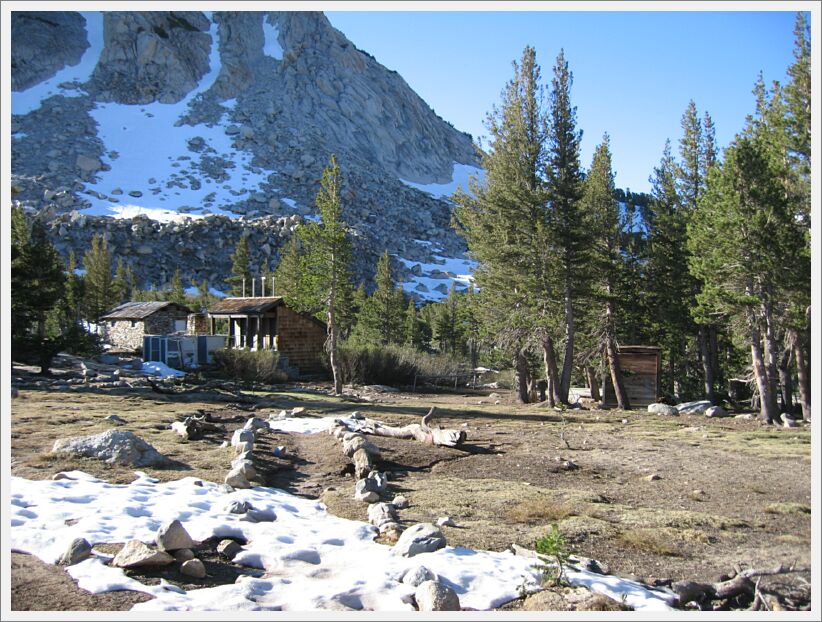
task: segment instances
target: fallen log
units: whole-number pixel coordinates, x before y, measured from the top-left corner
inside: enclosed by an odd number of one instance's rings
[[[701,583],[690,581],[683,581],[675,582],[671,587],[678,597],[681,606],[693,601],[697,603],[714,600],[727,600],[743,595],[753,598],[757,591],[757,584],[753,580],[766,576],[770,576],[804,572],[809,572],[807,568],[781,564],[774,568],[764,569],[751,568],[743,571],[738,571],[736,575],[724,581],[713,583]]]
[[[420,424],[410,424],[402,427],[390,426],[378,421],[365,418],[361,420],[360,431],[377,436],[407,439],[413,439],[421,442],[435,445],[452,447],[462,444],[467,438],[465,430],[433,428],[428,425],[435,413],[435,407],[431,407],[429,411],[422,419]]]

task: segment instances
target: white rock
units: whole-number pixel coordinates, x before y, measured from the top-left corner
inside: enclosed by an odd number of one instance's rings
[[[196,545],[179,520],[175,520],[157,530],[156,541],[159,550],[172,551],[183,549],[191,549]]]
[[[701,400],[685,403],[681,403],[676,406],[677,411],[681,414],[704,414],[705,411],[712,406],[711,402],[707,400]]]
[[[728,414],[722,406],[712,406],[707,408],[704,413],[706,417],[724,417],[728,415]]]
[[[422,583],[418,586],[415,594],[417,605],[419,611],[460,611],[461,608],[458,596],[455,591],[441,582],[428,580]]]
[[[246,489],[252,487],[250,483],[246,477],[242,468],[233,468],[226,476],[224,483],[236,489]]]
[[[108,463],[133,466],[165,466],[170,462],[168,458],[159,453],[154,447],[131,432],[113,429],[100,434],[66,439],[58,439],[54,444],[52,453],[67,453],[100,459]]]
[[[242,443],[246,443],[250,442],[253,443],[255,439],[255,435],[252,429],[241,428],[236,430],[233,434],[231,441],[231,446],[238,446]]]
[[[66,550],[61,556],[58,562],[61,565],[73,565],[91,556],[92,548],[90,544],[85,538],[75,538],[70,544]]]
[[[131,540],[119,551],[112,561],[111,565],[123,568],[132,568],[142,566],[159,566],[171,564],[175,560],[171,555],[164,551],[157,551],[152,549],[138,540]]]
[[[186,548],[184,549],[180,549],[174,552],[173,556],[178,563],[183,563],[190,560],[194,559],[194,552],[190,549]]]
[[[665,404],[659,403],[653,403],[648,405],[647,409],[649,413],[672,416],[675,416],[679,414],[679,412],[676,407]]]
[[[440,517],[437,521],[437,526],[442,527],[444,526],[455,527],[456,525],[452,518],[447,516],[445,517]]]
[[[392,504],[398,509],[404,509],[409,506],[409,502],[407,498],[401,495],[397,495],[392,501]]]

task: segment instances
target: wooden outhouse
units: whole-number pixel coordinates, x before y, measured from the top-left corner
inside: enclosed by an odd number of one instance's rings
[[[644,408],[658,400],[660,388],[661,348],[656,346],[619,346],[618,353],[623,381],[631,408]],[[606,374],[602,396],[603,406],[607,408],[615,408],[617,404],[610,374]]]
[[[174,333],[182,333],[186,332],[187,316],[192,312],[187,307],[170,301],[151,301],[147,302],[129,302],[122,304],[101,317],[106,323],[107,340],[115,347],[134,351],[142,348],[144,335],[166,335]]]
[[[326,338],[326,325],[310,315],[297,312],[286,305],[282,298],[273,296],[244,298],[236,297],[223,298],[207,310],[211,322],[210,333],[216,333],[216,320],[225,318],[228,322],[227,347],[232,348],[246,348],[254,350],[274,350],[280,353],[284,366],[296,367],[300,374],[315,374],[323,371],[322,354]]]

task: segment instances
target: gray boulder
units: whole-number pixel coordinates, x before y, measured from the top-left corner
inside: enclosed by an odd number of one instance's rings
[[[58,439],[54,444],[52,453],[67,453],[99,459],[111,464],[116,464],[141,467],[146,466],[164,466],[169,464],[170,460],[161,454],[151,445],[131,432],[112,429],[100,434],[66,439]]]
[[[176,561],[181,564],[187,561],[194,559],[194,554],[192,550],[187,548],[183,548],[185,549],[180,549],[174,552],[173,556]]]
[[[676,406],[677,411],[681,414],[695,414],[697,415],[704,414],[706,410],[712,406],[711,402],[707,400],[701,400],[684,403],[681,403]]]
[[[235,467],[227,473],[224,483],[236,489],[247,489],[252,487],[245,474],[245,471],[243,467]]]
[[[659,403],[653,403],[648,405],[647,409],[649,413],[656,414],[666,415],[671,416],[675,416],[679,414],[679,412],[676,407],[665,404]]]
[[[206,574],[206,570],[202,561],[195,558],[183,562],[180,568],[181,573],[184,575],[199,579],[205,578]]]
[[[90,557],[92,551],[92,547],[86,539],[82,538],[75,538],[70,544],[66,550],[61,556],[57,564],[69,566],[73,565]]]
[[[235,540],[225,539],[218,544],[217,551],[220,555],[230,560],[242,551],[242,548]]]
[[[255,438],[254,430],[247,428],[242,428],[234,431],[231,441],[231,446],[238,446],[242,443],[254,442]]]
[[[458,595],[448,586],[438,581],[429,580],[422,583],[418,586],[415,595],[418,611],[460,611],[461,608]]]
[[[422,553],[435,551],[446,546],[446,538],[440,529],[431,523],[418,523],[405,531],[400,537],[393,549],[393,554],[409,557]]]
[[[225,508],[229,513],[238,514],[244,514],[252,509],[252,505],[246,501],[242,501],[234,500]]]
[[[174,561],[174,557],[164,551],[160,551],[154,550],[138,540],[131,540],[120,550],[114,558],[111,563],[114,566],[122,568],[131,568],[143,566],[157,566],[168,565]]]
[[[182,549],[190,549],[194,547],[195,543],[179,520],[175,520],[157,530],[156,542],[159,549],[165,551],[174,551]]]
[[[425,566],[420,565],[411,568],[402,576],[402,583],[410,586],[417,587],[426,581],[436,581],[438,576]]]
[[[706,417],[712,418],[717,417],[724,417],[728,416],[727,411],[721,406],[712,406],[707,408],[704,413]]]

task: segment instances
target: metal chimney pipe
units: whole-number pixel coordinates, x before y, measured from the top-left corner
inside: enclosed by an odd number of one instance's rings
[[[264,297],[265,297],[265,278],[263,275],[261,278],[261,296]]]
[[[242,296],[245,297],[246,293],[246,286],[245,277],[243,277],[242,284]]]
[[[256,279],[252,277],[251,281],[252,291],[252,297],[255,297],[255,291]]]

